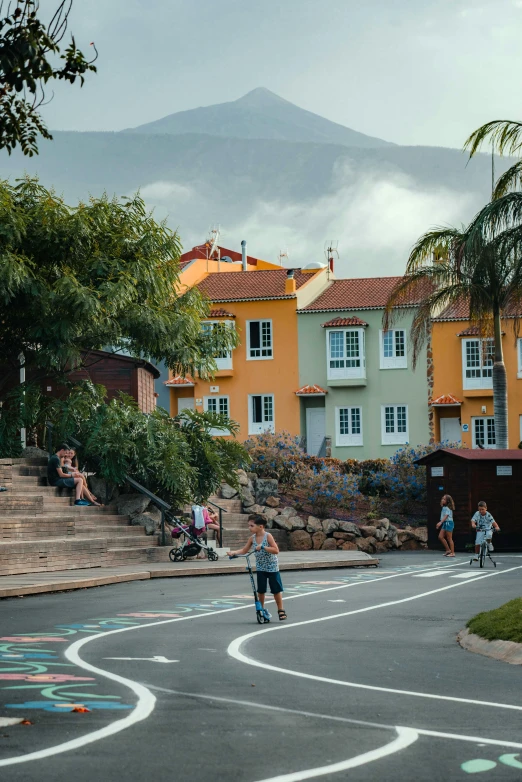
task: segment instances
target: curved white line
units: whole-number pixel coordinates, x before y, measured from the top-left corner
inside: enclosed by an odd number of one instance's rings
[[[225,609],[220,609],[216,611],[147,623],[142,625],[122,628],[85,637],[73,643],[65,652],[65,657],[78,666],[129,687],[139,698],[134,710],[126,717],[96,731],[58,745],[34,752],[8,758],[0,759],[0,767],[12,765],[48,757],[75,749],[119,732],[147,718],[153,710],[156,699],[148,689],[138,683],[86,663],[78,654],[78,650],[87,643],[111,635],[188,620],[194,620],[235,611],[249,609],[252,605],[243,605]],[[286,600],[301,598],[320,593],[361,586],[385,580],[412,575],[411,570],[361,581],[352,582],[287,597]],[[438,570],[459,565],[461,561],[434,567],[427,567],[426,570]],[[420,569],[415,572],[425,572]]]
[[[260,782],[300,782],[303,780],[347,770],[378,760],[398,752],[408,747],[418,739],[418,734],[416,730],[410,728],[396,727],[397,734],[397,738],[391,742],[381,747],[343,761],[325,766],[315,768],[281,775],[258,781]]]
[[[244,635],[231,642],[227,650],[228,654],[233,658],[246,664],[275,672],[315,681],[359,689],[425,698],[430,699],[499,708],[518,711],[522,711],[522,706],[484,701],[412,691],[389,688],[329,678],[283,668],[259,661],[245,654],[241,648],[247,641],[264,633],[288,630],[305,625],[319,623],[413,601],[428,596],[451,589],[469,586],[471,582],[467,581],[449,585],[408,597],[363,608],[319,618],[286,624],[259,630]],[[495,572],[477,577],[472,583],[482,579],[502,575],[511,571],[522,569],[522,565],[500,572]]]

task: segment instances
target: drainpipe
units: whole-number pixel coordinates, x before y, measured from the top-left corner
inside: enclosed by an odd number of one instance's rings
[[[247,244],[246,240],[242,240],[241,242],[242,254],[242,271],[247,271],[247,254],[246,250]]]

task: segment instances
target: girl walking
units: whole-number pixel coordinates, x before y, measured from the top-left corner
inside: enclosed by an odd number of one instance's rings
[[[444,556],[451,557],[455,557],[453,535],[454,526],[453,513],[455,509],[455,505],[451,496],[446,494],[441,498],[441,514],[439,523],[437,525],[438,530],[440,527],[439,539],[445,548],[445,552]]]

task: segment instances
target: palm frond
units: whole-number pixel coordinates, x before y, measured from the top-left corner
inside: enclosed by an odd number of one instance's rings
[[[492,200],[497,200],[501,198],[509,192],[518,189],[522,189],[522,161],[519,161],[508,169],[505,173],[500,176],[497,181],[493,193]]]
[[[466,251],[475,253],[488,242],[492,240],[502,232],[515,227],[522,227],[522,192],[511,192],[498,199],[487,204],[475,217],[466,232]]]
[[[407,262],[406,273],[410,274],[428,262],[431,262],[434,258],[445,257],[450,254],[456,242],[460,240],[462,236],[462,231],[452,227],[435,227],[421,236],[414,245],[411,251]]]
[[[510,155],[518,153],[522,145],[522,123],[506,120],[497,120],[486,123],[473,132],[464,143],[464,149],[469,150],[470,158],[474,156],[480,149],[486,140],[490,139],[494,148],[501,155],[506,154]]]

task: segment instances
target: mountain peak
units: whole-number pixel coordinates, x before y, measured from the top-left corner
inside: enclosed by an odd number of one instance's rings
[[[235,101],[236,104],[263,108],[268,106],[272,106],[276,104],[281,105],[292,105],[290,102],[282,98],[273,92],[264,87],[257,87],[244,95]]]

